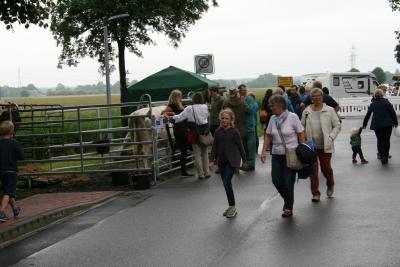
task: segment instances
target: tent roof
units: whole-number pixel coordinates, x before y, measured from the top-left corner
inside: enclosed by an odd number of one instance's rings
[[[128,91],[143,90],[149,91],[153,90],[168,89],[192,89],[190,90],[206,89],[211,86],[218,86],[219,84],[215,82],[197,74],[187,71],[178,68],[173,66],[169,67],[149,76],[128,88]]]

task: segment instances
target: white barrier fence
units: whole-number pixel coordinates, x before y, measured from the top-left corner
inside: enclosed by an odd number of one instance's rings
[[[372,97],[356,97],[352,98],[342,98],[338,100],[338,102],[340,106],[340,116],[343,117],[356,117],[365,116],[366,113],[371,102]],[[397,115],[400,116],[400,97],[398,96],[391,96],[387,98],[392,104],[395,110]]]

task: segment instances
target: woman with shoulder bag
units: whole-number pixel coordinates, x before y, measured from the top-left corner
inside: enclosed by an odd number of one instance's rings
[[[208,114],[209,116],[208,108],[206,104],[204,104],[203,96],[199,91],[192,96],[193,105],[187,107],[179,114],[170,117],[176,122],[174,123],[186,120],[189,122],[189,126],[190,130],[198,135],[205,135],[209,133]],[[209,173],[208,159],[208,155],[207,146],[202,144],[197,140],[197,143],[192,143],[193,153],[195,161],[195,166],[197,170],[199,180],[210,178],[211,176]]]
[[[296,170],[289,169],[287,165],[286,153],[288,149],[293,149],[297,147],[299,143],[305,143],[304,129],[297,115],[287,110],[287,103],[284,97],[280,95],[274,95],[269,100],[271,109],[274,114],[271,118],[264,134],[264,142],[260,160],[265,163],[267,151],[272,141],[271,177],[274,185],[284,201],[282,217],[284,218],[293,216],[294,190],[294,185],[296,178]]]
[[[319,161],[322,172],[326,178],[327,182],[327,197],[332,197],[334,190],[334,182],[333,171],[331,164],[332,153],[334,152],[334,140],[340,132],[341,124],[338,115],[335,110],[335,109],[323,103],[323,91],[318,88],[311,89],[310,96],[312,103],[303,111],[302,118],[302,125],[305,126],[306,139],[313,141],[317,155],[317,159],[314,163],[313,172],[311,179],[312,202],[319,202],[321,193],[319,192],[318,161]]]

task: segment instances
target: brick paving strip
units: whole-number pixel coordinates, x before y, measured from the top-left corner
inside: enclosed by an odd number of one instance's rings
[[[22,210],[19,218],[13,218],[12,210],[8,207],[6,213],[9,218],[9,220],[5,222],[0,222],[0,248],[4,247],[26,235],[53,222],[107,200],[121,193],[118,191],[101,191],[97,192],[83,192],[57,193],[39,194],[17,201]]]

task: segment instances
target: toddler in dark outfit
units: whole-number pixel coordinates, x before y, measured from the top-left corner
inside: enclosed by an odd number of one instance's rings
[[[14,128],[14,124],[10,121],[5,121],[0,124],[0,178],[2,186],[3,193],[0,210],[0,221],[4,222],[8,219],[5,213],[5,209],[9,204],[12,208],[14,217],[18,217],[21,211],[21,208],[17,206],[15,199],[16,195],[17,170],[17,160],[23,160],[24,156],[23,151],[17,141],[13,139]]]
[[[353,154],[352,157],[352,161],[353,163],[357,163],[357,158],[356,160],[357,154],[358,154],[361,160],[362,165],[363,164],[367,164],[369,162],[364,158],[363,153],[361,147],[361,133],[363,128],[361,127],[359,128],[352,128],[351,132],[350,143],[352,147]]]

